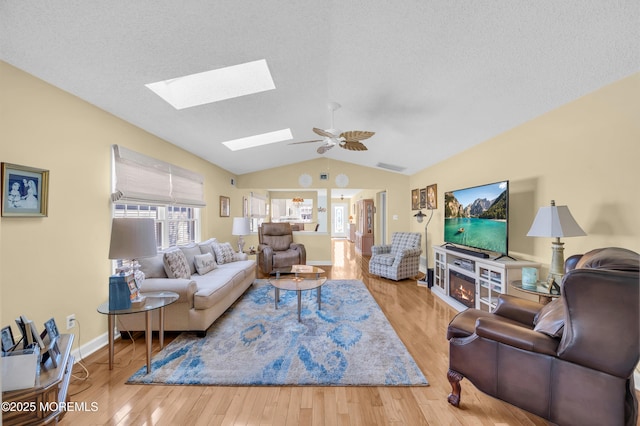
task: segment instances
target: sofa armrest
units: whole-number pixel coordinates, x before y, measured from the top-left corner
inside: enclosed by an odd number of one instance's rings
[[[485,317],[481,317],[477,319],[475,332],[478,336],[524,350],[548,355],[555,356],[559,344],[559,340],[554,339],[542,333],[514,324],[498,320],[500,319]]]
[[[306,264],[306,250],[304,245],[300,243],[291,243],[290,245],[290,249],[297,251],[299,254],[300,264]]]
[[[273,248],[268,245],[264,244],[259,244],[258,249],[258,264],[259,268],[263,273],[268,274],[272,271],[273,267],[272,268],[273,262]]]
[[[144,280],[140,289],[141,293],[149,292],[170,291],[177,293],[179,297],[178,301],[188,303],[192,309],[194,305],[194,296],[198,289],[197,283],[191,279],[157,278],[149,278]]]
[[[373,245],[371,248],[372,256],[374,255],[381,254],[390,253],[391,251],[391,245]]]
[[[513,320],[528,326],[533,327],[534,323],[534,319],[536,315],[544,305],[540,304],[540,303],[504,294],[501,294],[496,307],[493,313],[500,316]]]
[[[420,248],[407,248],[407,249],[400,250],[396,256],[397,258],[408,257],[415,257],[420,256],[421,252],[422,254],[422,249]]]

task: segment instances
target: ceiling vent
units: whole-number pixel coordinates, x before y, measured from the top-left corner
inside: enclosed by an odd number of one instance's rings
[[[380,163],[380,162],[376,164],[376,168],[377,167],[390,170],[397,172],[401,172],[405,170],[407,168],[405,167],[400,166],[384,163]]]

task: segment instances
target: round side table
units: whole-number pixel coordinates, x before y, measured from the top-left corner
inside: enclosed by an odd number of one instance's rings
[[[123,315],[139,313],[145,312],[145,338],[146,348],[147,374],[151,372],[152,325],[152,313],[155,309],[159,311],[159,320],[160,325],[159,336],[160,348],[164,347],[164,308],[169,305],[177,301],[179,297],[178,293],[167,291],[160,292],[151,292],[139,294],[146,299],[142,305],[119,310],[110,310],[108,301],[101,304],[97,309],[98,312],[108,316],[109,359],[109,369],[113,370],[114,348],[114,339],[115,317],[118,315]]]

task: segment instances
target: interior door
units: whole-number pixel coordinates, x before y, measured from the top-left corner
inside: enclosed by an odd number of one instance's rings
[[[348,203],[334,203],[332,206],[333,209],[332,214],[332,219],[331,236],[335,238],[346,238],[348,233]]]

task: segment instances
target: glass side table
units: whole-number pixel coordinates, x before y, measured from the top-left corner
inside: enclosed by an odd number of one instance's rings
[[[538,282],[534,285],[523,284],[521,280],[518,280],[511,282],[511,286],[516,289],[523,292],[531,294],[537,295],[540,303],[544,304],[548,304],[554,298],[560,297],[560,294],[551,293],[548,287],[546,282]]]
[[[164,308],[169,305],[177,301],[179,297],[178,293],[167,291],[155,292],[141,293],[141,296],[145,297],[145,301],[143,305],[120,310],[110,310],[108,301],[101,304],[97,309],[98,312],[108,316],[109,359],[109,369],[113,370],[114,348],[114,339],[115,317],[118,315],[122,315],[140,313],[145,312],[145,337],[146,349],[147,375],[151,372],[152,327],[152,313],[155,309],[159,311],[159,340],[161,350],[164,346]]]

